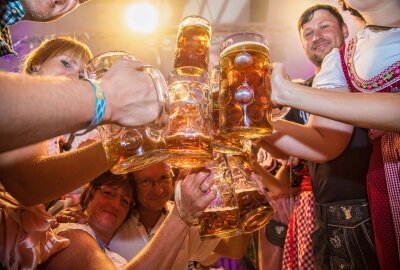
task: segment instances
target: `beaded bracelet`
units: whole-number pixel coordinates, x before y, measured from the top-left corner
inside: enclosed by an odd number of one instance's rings
[[[102,88],[99,81],[97,81],[89,79],[85,79],[85,80],[90,82],[93,88],[95,94],[96,100],[96,102],[95,113],[91,122],[87,128],[83,131],[78,133],[75,133],[75,136],[78,136],[83,135],[95,128],[102,120],[104,116],[106,107],[106,100],[103,89]]]

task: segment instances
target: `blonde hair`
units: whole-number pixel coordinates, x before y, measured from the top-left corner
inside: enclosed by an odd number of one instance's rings
[[[23,73],[31,74],[35,71],[33,67],[36,66],[41,65],[53,57],[62,53],[69,50],[72,54],[71,56],[77,58],[85,63],[89,61],[93,56],[88,46],[83,43],[69,37],[58,37],[51,39],[45,41],[25,57],[20,66],[20,71]]]

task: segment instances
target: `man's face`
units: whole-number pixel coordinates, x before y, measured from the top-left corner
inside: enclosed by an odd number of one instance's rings
[[[166,164],[161,162],[143,169],[133,172],[132,173],[136,182],[136,189],[135,200],[139,208],[139,210],[156,212],[161,211],[167,202],[171,198],[173,191],[173,186],[174,186],[170,168]]]
[[[45,22],[57,19],[69,12],[78,6],[79,2],[78,0],[21,0],[21,5],[22,3],[25,13],[24,20],[36,21],[41,22]]]
[[[305,52],[310,61],[318,68],[320,67],[325,56],[334,48],[339,48],[344,43],[344,39],[348,37],[348,30],[346,25],[340,26],[340,24],[336,17],[326,10],[321,9],[315,11],[311,20],[303,25],[300,32],[301,41]]]

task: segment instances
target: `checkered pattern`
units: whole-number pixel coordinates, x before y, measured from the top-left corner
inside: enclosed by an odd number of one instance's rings
[[[399,134],[385,132],[377,130],[369,130],[369,136],[372,142],[373,151],[371,157],[367,178],[367,189],[373,227],[377,254],[379,259],[380,266],[382,270],[390,269],[399,269],[400,243],[400,174],[400,167]],[[349,50],[342,47],[340,51],[341,62],[343,71],[350,90],[357,93],[361,91],[357,87],[357,83],[348,68],[346,60],[348,58],[352,63],[354,54],[349,55]],[[396,79],[384,84],[385,88],[380,88],[376,93],[392,92],[400,86],[400,81]],[[394,59],[394,63],[390,67],[394,70],[398,70],[400,66],[398,59]],[[384,72],[377,75],[382,77]]]
[[[398,254],[400,254],[400,180],[400,134],[396,133],[391,133],[378,130],[369,130],[369,136],[372,141],[379,139],[381,140],[382,159],[383,161],[387,190],[389,197],[390,208],[392,214],[393,224],[397,242]]]
[[[24,11],[22,6],[19,1],[5,1],[3,0],[0,4],[0,31],[1,29],[0,38],[0,56],[4,56],[10,54],[18,55],[12,48],[12,42],[10,32],[8,26],[14,24],[18,22],[22,19],[24,15]]]
[[[314,229],[314,197],[311,191],[303,191],[298,196],[296,200],[291,218],[290,217],[289,225],[284,247],[283,262],[282,269],[287,270],[302,270],[315,269],[314,266],[313,251],[312,246],[311,233]]]

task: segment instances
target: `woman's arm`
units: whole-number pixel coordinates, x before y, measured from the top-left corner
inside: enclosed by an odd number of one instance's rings
[[[268,151],[270,145],[279,150],[291,156],[298,157],[302,159],[323,163],[335,158],[343,152],[347,146],[351,138],[353,130],[353,126],[314,115],[310,115],[309,124],[306,126],[283,120],[280,120],[273,123],[273,134],[265,137],[259,142],[260,146]]]
[[[304,86],[293,83],[287,77],[283,64],[275,64],[272,74],[272,99],[274,103],[297,108],[308,112],[317,115],[356,126],[366,128],[373,128],[396,132],[400,132],[400,115],[399,111],[400,105],[400,93],[394,93],[371,94],[367,93],[349,93],[344,89],[336,89],[336,91],[328,91]]]

